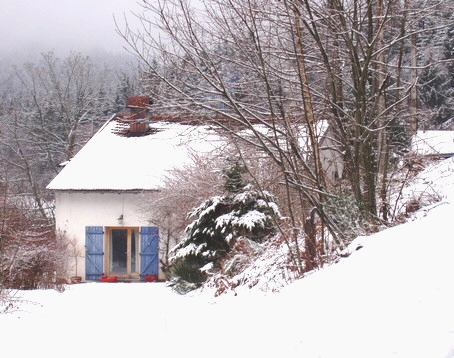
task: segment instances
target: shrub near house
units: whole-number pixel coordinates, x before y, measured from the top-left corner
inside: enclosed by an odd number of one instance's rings
[[[234,169],[228,173],[225,188],[231,191],[225,195],[211,197],[192,211],[189,215],[195,219],[186,229],[186,236],[173,250],[171,277],[177,291],[184,292],[197,288],[207,277],[208,271],[219,269],[221,261],[228,253],[239,238],[260,242],[264,240],[275,232],[276,228],[275,223],[280,215],[274,197],[269,193],[255,190],[250,186],[245,186],[237,176],[241,174]]]

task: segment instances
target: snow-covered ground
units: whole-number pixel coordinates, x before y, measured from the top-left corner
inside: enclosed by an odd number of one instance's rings
[[[350,246],[352,255],[286,287],[277,293],[265,293],[259,290],[240,289],[215,298],[210,290],[179,297],[162,283],[92,283],[69,286],[63,293],[51,290],[20,292],[22,300],[17,310],[0,316],[0,355],[7,357],[123,357],[135,354],[152,357],[219,357],[378,358],[397,357],[420,358],[454,358],[454,236],[452,228],[454,209],[454,159],[448,159],[421,173],[414,186],[406,188],[407,195],[428,187],[436,189],[441,201],[423,208],[408,222],[368,237],[357,238]]]

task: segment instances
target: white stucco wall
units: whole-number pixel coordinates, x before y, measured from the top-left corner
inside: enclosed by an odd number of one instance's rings
[[[82,255],[78,260],[78,265],[77,274],[85,278],[85,226],[91,226],[116,227],[131,227],[150,226],[143,211],[143,204],[146,199],[146,194],[127,192],[117,193],[113,192],[101,193],[73,191],[55,191],[56,209],[56,225],[57,229],[76,239]],[[123,224],[118,224],[118,218],[123,214]],[[75,275],[75,269],[73,269],[71,274]]]

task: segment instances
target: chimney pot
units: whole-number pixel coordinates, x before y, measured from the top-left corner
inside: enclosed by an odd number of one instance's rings
[[[150,98],[149,96],[132,96],[134,97],[129,97],[127,101],[127,107],[132,108],[143,108],[143,109],[147,108],[150,104],[151,103]]]

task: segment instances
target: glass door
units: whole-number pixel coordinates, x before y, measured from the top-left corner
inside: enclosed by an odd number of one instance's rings
[[[128,258],[127,267],[129,267],[129,271],[128,273],[131,278],[139,278],[139,274],[138,257],[139,253],[138,236],[138,231],[139,230],[135,229],[134,230],[130,230],[129,241],[129,253]]]
[[[121,275],[125,275],[127,270],[127,233],[127,229],[112,229],[110,237],[110,270],[111,274]]]
[[[138,267],[138,229],[132,228],[111,228],[109,238],[109,266],[109,275],[112,276],[116,275],[122,278],[139,278]]]

